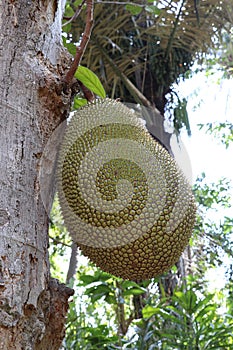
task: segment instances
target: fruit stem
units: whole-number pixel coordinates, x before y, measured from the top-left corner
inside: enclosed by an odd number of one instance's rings
[[[93,18],[94,0],[86,0],[87,8],[87,12],[85,29],[82,37],[81,42],[76,48],[76,53],[72,64],[64,80],[68,87],[69,86],[70,86],[74,77],[74,75],[81,61],[83,55],[86,49],[88,43],[90,39],[91,33],[93,26]],[[82,6],[84,3],[83,1]]]

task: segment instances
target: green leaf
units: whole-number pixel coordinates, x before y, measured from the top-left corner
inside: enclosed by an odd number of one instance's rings
[[[172,305],[168,305],[167,308],[167,310],[171,310],[174,314],[180,315],[178,316],[183,317],[185,316],[185,311],[182,310],[184,309],[181,309]]]
[[[111,290],[107,285],[101,284],[100,285],[94,286],[86,289],[85,294],[90,296],[92,300],[92,301],[96,301],[104,296],[108,296],[111,291]]]
[[[80,275],[79,279],[84,282],[84,285],[87,285],[92,283],[96,281],[96,277],[92,275]]]
[[[161,317],[165,320],[169,320],[170,321],[175,323],[173,324],[176,324],[184,326],[184,322],[183,320],[178,318],[177,316],[173,316],[172,314],[168,313],[161,309],[160,312]]]
[[[82,3],[82,0],[76,0],[73,4],[74,7],[76,7]]]
[[[124,280],[121,284],[121,286],[124,290],[125,289],[132,287],[141,288],[136,282],[127,280],[125,282]]]
[[[75,78],[82,82],[88,89],[97,95],[102,98],[106,98],[106,94],[102,84],[101,83],[99,79],[97,76],[95,76],[97,75],[87,68],[82,66],[79,66],[75,74]]]
[[[86,105],[88,101],[85,99],[77,97],[75,97],[74,100],[73,106],[73,110],[76,110]]]
[[[186,299],[187,307],[187,311],[192,312],[194,311],[196,305],[197,299],[196,295],[192,290],[188,290],[186,293]]]
[[[211,318],[211,314],[210,316],[209,313],[210,311],[214,312],[216,309],[217,308],[213,305],[209,304],[210,305],[206,305],[198,314],[197,313],[196,320],[198,320],[202,321],[203,316],[206,316],[207,320],[209,316],[210,319]]]
[[[95,275],[97,279],[97,280],[101,281],[105,281],[109,280],[112,281],[112,276],[108,273],[104,272],[99,269],[99,270],[96,271]]]
[[[70,33],[71,29],[71,23],[68,23],[65,25],[64,26],[65,22],[64,20],[63,23],[64,21],[63,26],[62,32],[65,33]],[[73,45],[76,47],[74,44]]]
[[[155,15],[159,15],[161,11],[157,6],[153,5],[149,5],[145,7],[145,10],[150,13]]]
[[[65,10],[64,16],[68,17],[72,17],[74,15],[74,11],[70,5],[68,4],[67,3]]]
[[[75,45],[72,43],[67,42],[66,37],[64,36],[62,36],[63,43],[64,47],[66,47],[68,49],[69,53],[73,55],[74,56],[76,52],[76,45]],[[67,30],[70,31],[70,29]]]
[[[145,293],[145,289],[139,288],[131,288],[129,289],[124,291],[123,294],[124,296],[133,295],[139,295]]]
[[[126,8],[126,10],[130,11],[132,15],[137,15],[141,13],[142,9],[142,7],[135,5],[131,4],[127,4],[125,8]]]
[[[153,307],[149,305],[146,305],[142,310],[143,318],[149,318],[156,314],[157,314],[161,311],[159,310],[161,309]]]
[[[115,296],[110,294],[105,297],[105,301],[109,304],[111,304],[115,305],[117,303],[116,300]]]

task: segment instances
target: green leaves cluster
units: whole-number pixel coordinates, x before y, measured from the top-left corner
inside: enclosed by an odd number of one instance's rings
[[[133,2],[130,4],[126,4],[125,6],[126,10],[128,10],[133,16],[137,16],[138,15],[144,10],[150,14],[157,16],[160,14],[161,10],[155,5],[154,4],[154,0],[147,0],[147,2],[148,4],[141,5],[143,4],[133,4]]]
[[[157,344],[155,348],[161,349],[172,350],[176,349],[181,350],[198,349],[202,350],[207,349],[231,349],[233,342],[233,319],[229,315],[223,316],[220,315],[219,305],[214,300],[214,294],[203,295],[199,289],[195,289],[188,284],[188,290],[184,288],[175,292],[169,301],[166,299],[155,307],[148,305],[144,308],[143,313],[144,319],[148,318],[150,327],[147,331],[150,335],[150,344]],[[145,349],[154,348],[145,346]]]
[[[92,92],[97,96],[104,98],[106,97],[106,93],[104,89],[102,84],[96,74],[86,67],[82,66],[79,66],[75,74],[75,78],[82,83],[86,88]],[[76,95],[74,99],[73,110],[76,110],[81,107],[87,104],[87,100],[82,96],[82,92]]]
[[[189,122],[188,114],[187,109],[187,101],[184,97],[181,101],[178,97],[178,102],[173,112],[174,114],[174,125],[175,131],[179,134],[182,127],[185,127],[189,136],[191,136],[191,130]]]
[[[146,292],[146,282],[141,286],[134,282],[127,281],[123,281],[100,270],[91,265],[87,266],[81,266],[77,275],[76,285],[77,293],[74,300],[71,304],[68,316],[66,338],[64,342],[64,349],[70,350],[81,349],[120,349],[125,340],[119,333],[120,326],[119,321],[118,312],[123,309],[125,320],[130,316],[130,298],[135,295],[140,295]]]
[[[232,185],[229,180],[222,178],[216,183],[207,183],[207,182],[204,172],[197,179],[194,187],[194,191],[196,199],[199,204],[197,221],[192,241],[193,248],[195,253],[194,258],[196,259],[200,269],[200,273],[203,277],[204,272],[208,270],[208,268],[222,266],[224,259],[223,257],[227,257],[232,258],[233,254],[233,240],[232,236],[233,226],[233,217],[230,217],[228,213],[228,209],[231,208],[231,203],[230,190]],[[222,216],[219,216],[218,214],[221,209]]]
[[[149,298],[145,299],[145,305],[142,311],[143,317],[139,320],[132,321],[125,336],[119,333],[119,320],[117,316],[119,304],[123,305],[126,318],[130,319],[130,311],[131,306],[129,296],[142,293],[149,292],[152,284],[142,287],[130,281],[121,281],[96,269],[94,274],[88,274],[80,276],[79,291],[75,298],[75,302],[71,304],[67,325],[67,335],[63,348],[68,350],[89,349],[136,349],[187,350],[232,349],[233,343],[233,315],[224,314],[220,308],[222,296],[211,293],[206,293],[204,286],[197,283],[194,278],[188,279],[188,283],[177,289],[173,296],[160,299],[151,293]],[[122,291],[121,299],[118,292],[119,287]],[[83,291],[82,297],[80,294],[82,285]],[[108,299],[111,293],[113,299]]]
[[[94,73],[89,69],[85,67],[81,66],[79,66],[75,74],[75,78],[79,81],[81,81],[85,86],[87,88],[96,95],[102,98],[105,98],[106,96],[105,90],[104,90],[103,86],[100,81],[96,74]]]
[[[199,124],[199,128],[202,129],[204,128],[205,129],[207,133],[211,134],[218,140],[223,144],[224,144],[227,149],[232,142],[233,140],[233,124],[227,121],[223,123],[213,123]]]
[[[191,350],[196,349],[200,350],[219,349],[230,350],[233,346],[233,307],[231,295],[233,295],[233,285],[230,277],[228,286],[222,294],[208,293],[205,278],[205,273],[210,266],[217,266],[221,264],[220,249],[232,255],[232,240],[233,218],[227,217],[219,224],[213,217],[207,220],[205,215],[210,211],[217,212],[220,205],[224,208],[229,208],[229,182],[223,178],[216,184],[208,184],[205,180],[205,174],[201,175],[194,187],[196,198],[199,203],[199,216],[193,240],[193,261],[200,270],[195,272],[193,277],[189,276],[181,287],[177,287],[173,295],[168,296],[165,290],[158,289],[159,278],[139,284],[129,281],[124,281],[98,269],[91,264],[85,264],[82,255],[78,256],[79,264],[74,285],[76,291],[74,299],[71,303],[67,320],[66,337],[63,346],[63,350],[96,349],[128,349]],[[53,276],[65,280],[64,271],[64,263],[60,263],[60,255],[67,256],[67,248],[71,243],[68,235],[63,226],[56,200],[51,217],[51,226],[50,230],[51,242],[50,250]],[[143,317],[139,320],[135,319],[135,301],[137,297],[141,298],[142,312]],[[198,249],[203,254],[198,256]]]

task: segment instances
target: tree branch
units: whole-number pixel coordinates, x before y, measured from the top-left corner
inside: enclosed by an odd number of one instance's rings
[[[69,266],[66,279],[66,284],[69,284],[70,280],[75,276],[77,263],[77,253],[78,249],[77,244],[73,242],[71,248],[71,255],[70,259]]]
[[[82,91],[84,96],[87,100],[89,102],[91,102],[95,100],[95,96],[94,93],[89,90],[82,82],[78,80],[78,83]]]
[[[174,38],[175,38],[175,34],[178,27],[179,22],[181,14],[182,14],[182,10],[185,2],[185,0],[183,0],[180,6],[179,11],[177,15],[176,19],[174,23],[174,26],[170,34],[170,35],[167,46],[165,54],[165,60],[167,60],[170,54]]]
[[[81,4],[79,5],[74,14],[71,18],[68,18],[68,21],[63,24],[62,27],[63,27],[75,20],[79,15],[86,0],[83,0]]]
[[[86,0],[87,8],[87,13],[85,30],[84,31],[80,45],[76,47],[76,54],[74,58],[74,60],[65,78],[65,83],[69,86],[70,86],[73,79],[75,73],[80,63],[90,38],[91,33],[93,26],[93,16],[94,0]]]
[[[139,7],[145,8],[146,6],[146,4],[144,4],[136,3],[132,1],[111,1],[103,0],[105,1],[100,0],[96,0],[95,3],[99,4],[99,3],[103,4],[107,4],[122,5],[132,5],[132,4]]]

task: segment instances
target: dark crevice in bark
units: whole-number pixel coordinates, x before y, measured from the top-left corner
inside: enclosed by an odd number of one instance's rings
[[[43,350],[58,349],[60,346],[65,334],[65,326],[66,316],[69,304],[69,299],[74,293],[74,289],[68,288],[65,284],[61,284],[55,279],[51,279],[49,283],[48,291],[43,291],[39,298],[38,303],[38,308],[41,312],[41,317],[43,318],[43,322],[45,326],[44,336],[41,339],[41,335],[37,340],[35,346],[35,350]]]

